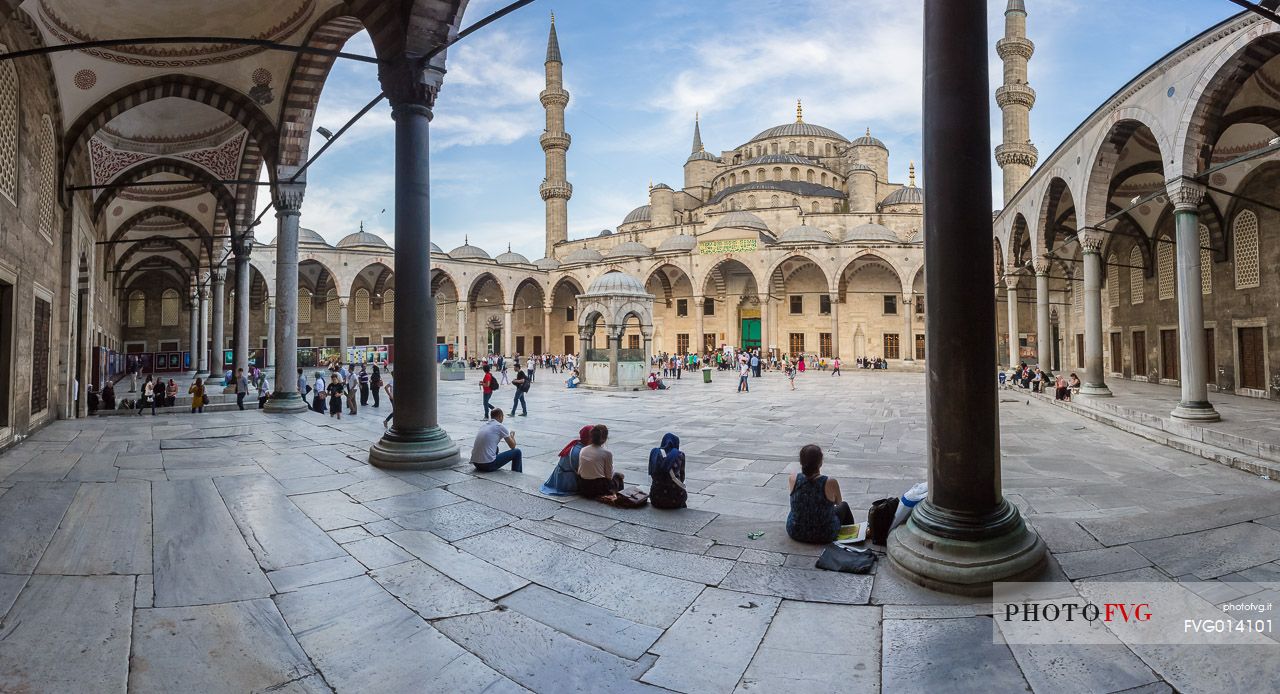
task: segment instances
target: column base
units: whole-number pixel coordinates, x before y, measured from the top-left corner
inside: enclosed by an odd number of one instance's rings
[[[1178,420],[1196,422],[1207,422],[1220,421],[1221,417],[1209,402],[1185,402],[1178,405],[1171,413],[1171,417]]]
[[[302,412],[310,410],[304,398],[296,393],[276,393],[271,395],[265,404],[264,411],[273,414],[289,414]]]
[[[1114,396],[1113,394],[1105,384],[1098,385],[1088,384],[1082,384],[1079,391],[1080,396],[1095,397],[1101,398]]]
[[[393,425],[369,450],[369,463],[375,467],[394,470],[420,470],[448,468],[460,462],[459,448],[441,427],[404,431]]]
[[[917,521],[916,515],[927,502],[922,502],[906,523],[893,531],[887,542],[887,557],[894,570],[912,582],[930,589],[952,594],[971,596],[990,596],[993,582],[1029,580],[1041,573],[1045,564],[1047,553],[1045,545],[1036,533],[1025,525],[1016,509],[1005,502],[1004,516],[989,527],[993,534],[983,537],[979,528],[969,528],[967,533],[977,539],[957,539],[938,534]]]

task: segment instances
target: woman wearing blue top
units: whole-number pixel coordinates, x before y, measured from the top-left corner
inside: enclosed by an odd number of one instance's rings
[[[593,425],[587,425],[581,429],[579,439],[572,441],[564,447],[560,453],[558,463],[540,489],[542,493],[550,495],[569,495],[577,492],[578,482],[579,455],[582,448],[590,444]]]
[[[841,526],[855,523],[848,502],[842,500],[840,489],[837,481],[820,474],[824,454],[819,446],[811,444],[803,447],[800,452],[801,473],[792,473],[789,480],[790,496],[790,511],[787,521],[787,533],[793,540],[806,543],[823,544],[835,541]]]
[[[652,480],[650,494],[650,501],[655,508],[670,509],[685,508],[687,503],[687,493],[684,486],[685,468],[685,455],[679,448],[680,442],[677,436],[668,432],[663,438],[659,447],[651,450],[649,461],[649,473]]]

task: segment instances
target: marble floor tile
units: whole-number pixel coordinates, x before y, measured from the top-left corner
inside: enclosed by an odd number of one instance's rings
[[[685,613],[665,631],[650,650],[659,656],[654,666],[643,675],[642,681],[687,694],[714,694],[733,690],[747,669],[781,602],[774,597],[710,588],[706,588]]]
[[[126,481],[113,484],[103,483],[83,483],[79,489],[36,569],[37,573],[71,575],[150,574],[152,569],[152,516],[150,484],[140,481]]]

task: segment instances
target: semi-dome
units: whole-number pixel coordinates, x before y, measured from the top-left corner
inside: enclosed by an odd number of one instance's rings
[[[538,269],[546,271],[554,270],[560,267],[560,262],[553,258],[545,257],[532,262]]]
[[[464,244],[450,251],[448,254],[452,259],[483,259],[487,260],[491,258],[487,252],[480,248],[469,244],[469,239],[464,238]]]
[[[651,221],[651,205],[644,205],[636,208],[626,215],[622,224],[627,224],[637,222],[646,222]]]
[[[850,146],[869,146],[876,147],[888,151],[887,147],[880,139],[873,137],[870,133],[870,129],[868,128],[865,133],[865,135],[850,142]]]
[[[313,230],[308,228],[299,228],[298,235],[298,244],[308,244],[330,246],[320,234]]]
[[[711,230],[733,228],[750,229],[766,233],[770,233],[769,228],[765,222],[755,215],[749,212],[743,211],[733,211],[720,218],[714,225]]]
[[[344,237],[336,244],[338,248],[359,248],[363,247],[381,249],[386,249],[390,247],[381,237],[365,231],[362,229]]]
[[[796,122],[777,126],[764,130],[751,139],[750,142],[779,137],[825,137],[847,142],[847,139],[835,131],[825,127],[809,123]]]
[[[661,242],[656,250],[657,253],[680,252],[691,252],[697,248],[697,241],[695,236],[684,234],[678,234],[667,238]]]
[[[900,243],[901,241],[897,234],[888,228],[878,224],[867,223],[853,228],[846,232],[843,242],[887,242]]]
[[[564,264],[593,263],[603,261],[603,255],[598,251],[585,247],[574,251],[565,256],[562,262]]]
[[[787,230],[778,238],[778,242],[784,244],[829,244],[834,241],[829,233],[821,229],[806,225],[797,225]]]
[[[924,204],[924,198],[923,190],[915,185],[908,185],[893,192],[882,201],[883,206],[910,204]]]
[[[745,161],[742,166],[762,164],[799,164],[812,166],[816,163],[813,160],[803,156],[792,154],[769,154],[753,158]]]
[[[652,249],[637,242],[632,241],[630,242],[625,242],[608,250],[604,255],[606,259],[629,258],[634,258],[647,257],[653,254]]]
[[[609,272],[594,280],[589,286],[585,294],[590,295],[606,294],[621,295],[648,296],[648,292],[640,281],[631,275],[620,272]]]
[[[431,241],[430,247],[430,251],[436,253],[443,253],[443,250],[435,243]]]
[[[509,244],[507,251],[497,256],[495,260],[497,263],[505,265],[512,264],[531,264],[527,257],[512,251]]]

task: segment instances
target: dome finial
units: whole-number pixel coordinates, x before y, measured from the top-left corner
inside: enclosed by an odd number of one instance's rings
[[[866,129],[865,135],[866,137],[870,137],[871,136],[870,129],[868,126]]]
[[[909,164],[909,187],[916,187],[916,169],[913,160]]]
[[[554,11],[550,11],[550,21],[553,26],[555,22],[555,18]]]
[[[803,114],[802,103],[800,99],[797,99],[796,110],[796,123],[803,123]]]
[[[464,234],[464,245],[470,245],[469,242],[469,235]]]
[[[508,253],[511,253],[512,251],[512,246],[510,242],[508,244]]]
[[[360,220],[359,226],[359,230],[360,232],[364,232],[363,220]]]

